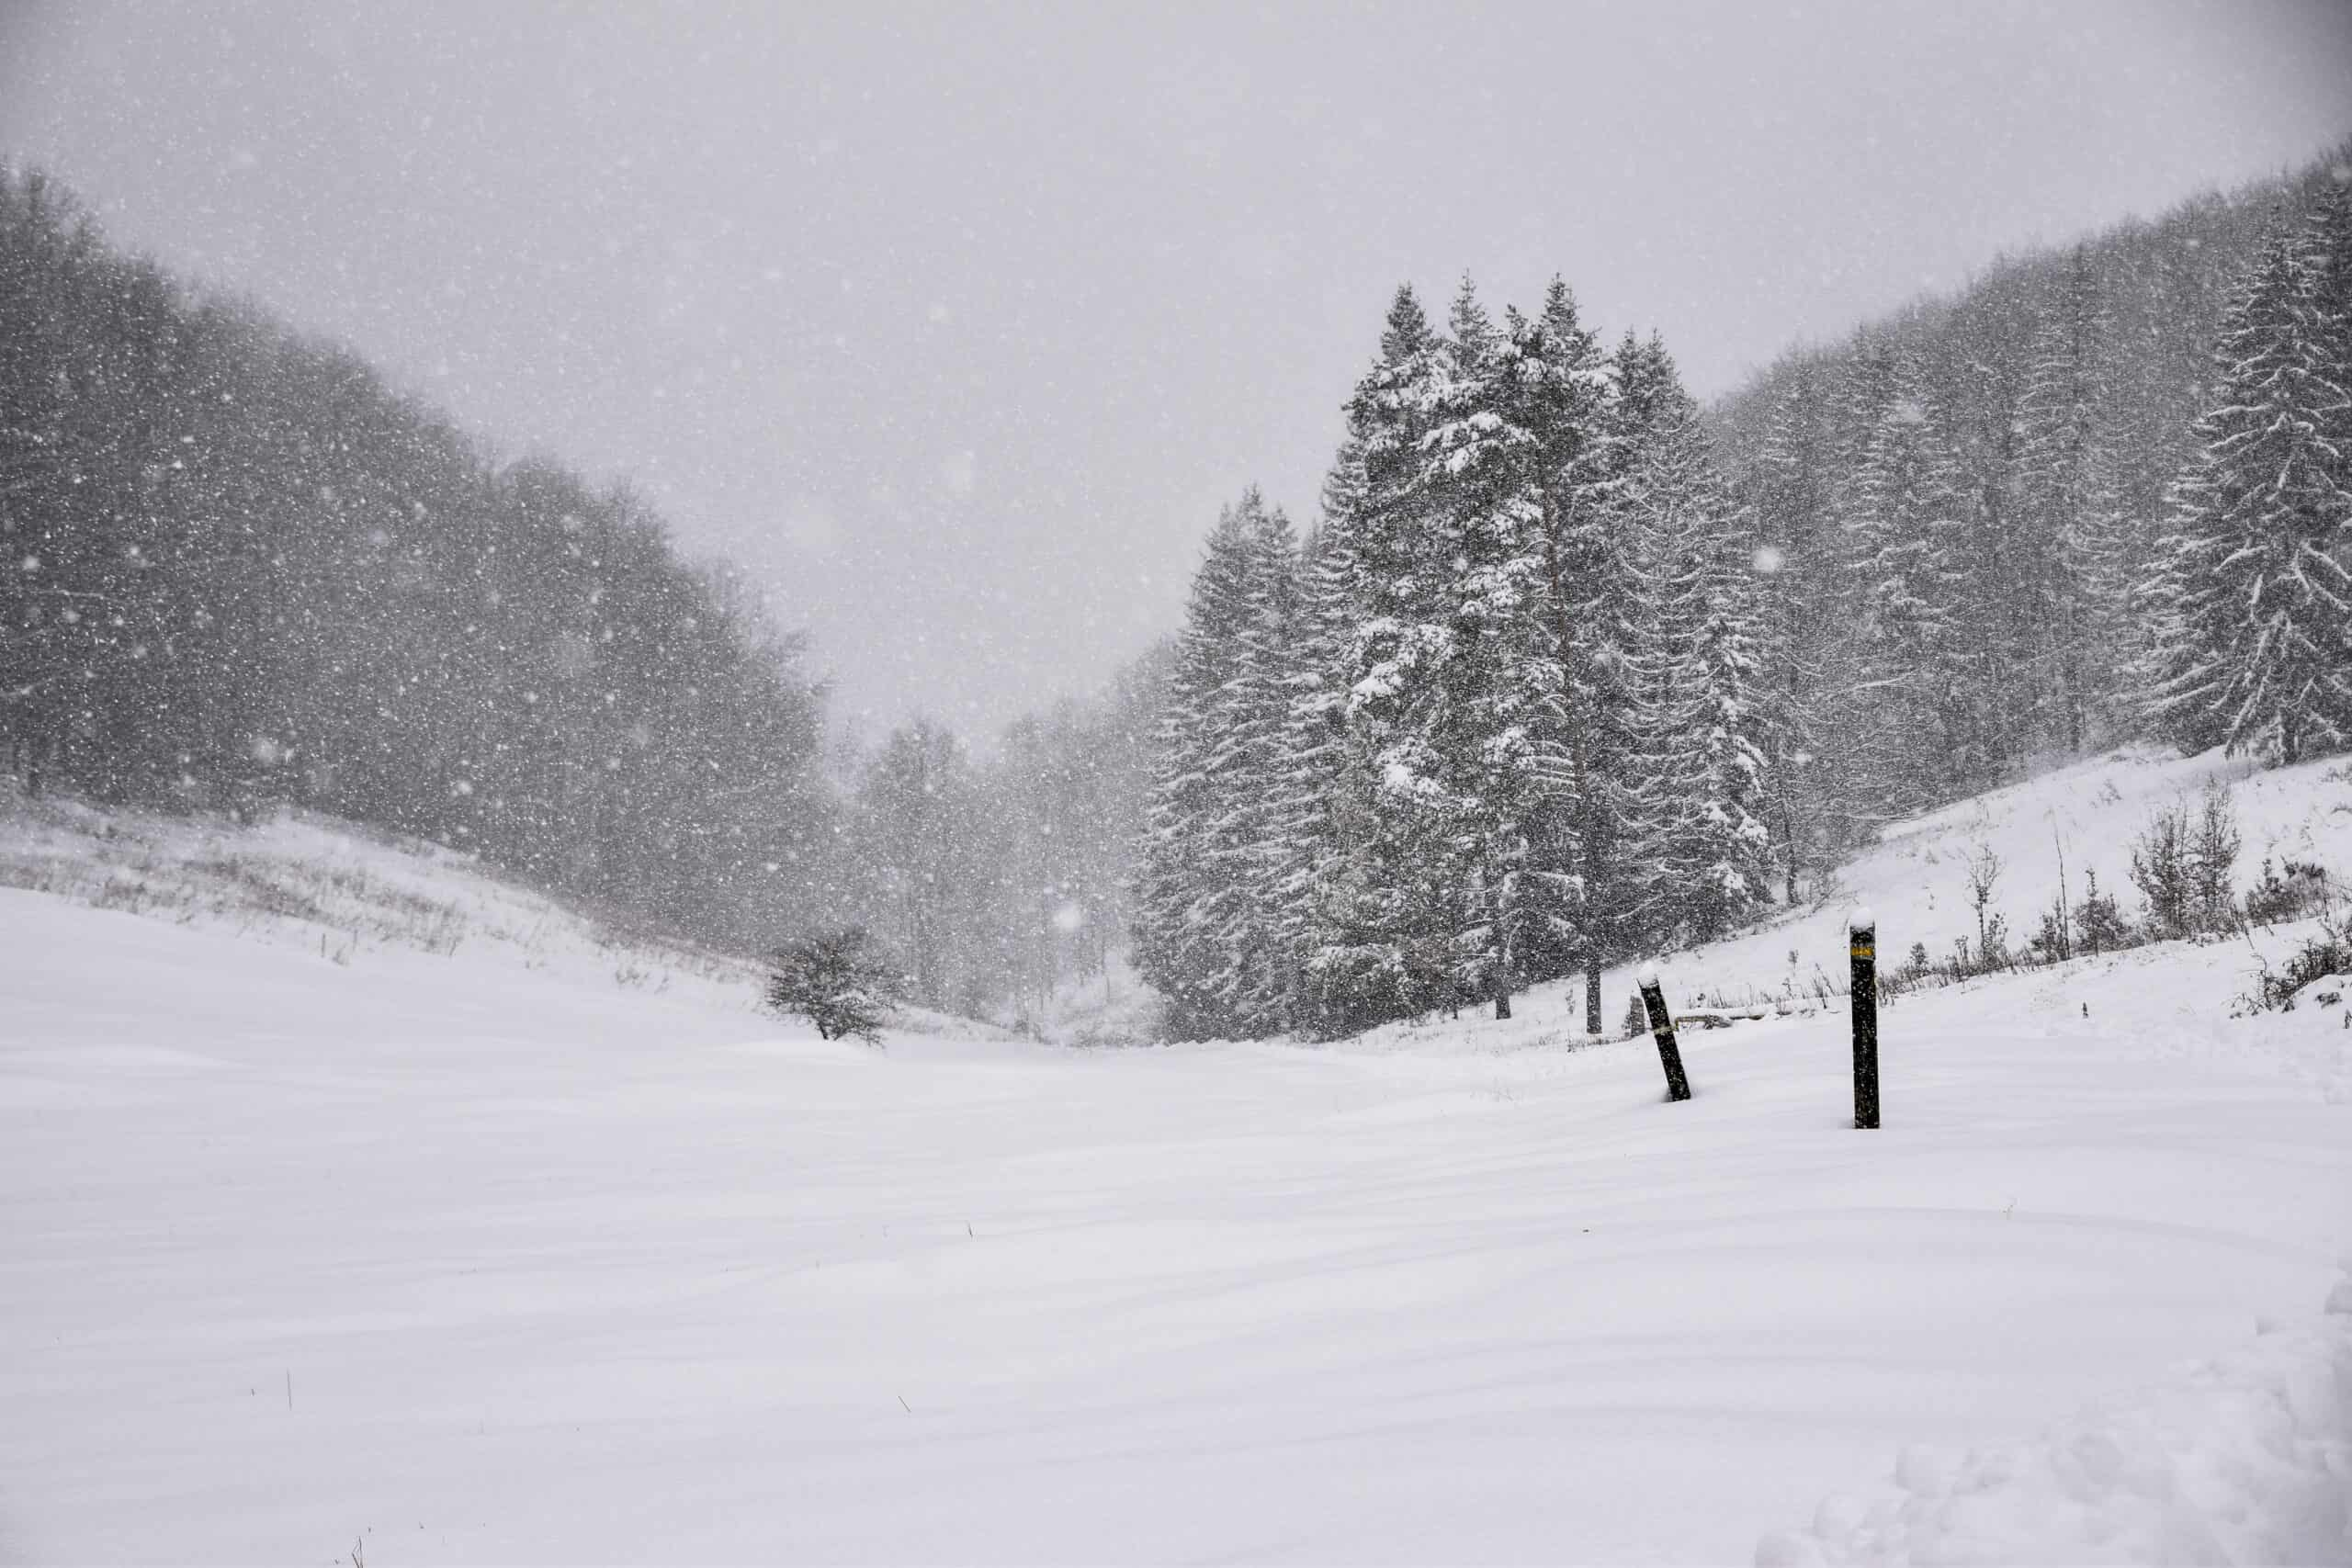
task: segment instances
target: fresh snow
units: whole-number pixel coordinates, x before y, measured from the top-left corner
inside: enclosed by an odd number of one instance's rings
[[[1801,1002],[1846,985],[1848,927],[1860,918],[1873,924],[1881,969],[1902,965],[1916,942],[1939,961],[1951,959],[1954,940],[1977,936],[1967,892],[1966,857],[1979,847],[1991,850],[2004,865],[1990,908],[2007,918],[2010,945],[2022,948],[2064,879],[2070,902],[2082,900],[2089,871],[2135,919],[2143,903],[2130,881],[2131,844],[2154,810],[2197,795],[2212,779],[2228,784],[2245,840],[2235,872],[2240,890],[2255,877],[2265,856],[2323,864],[2343,886],[2352,886],[2352,761],[2341,757],[2269,772],[2215,751],[2187,759],[2154,748],[2132,747],[1888,826],[1873,846],[1839,869],[1797,914],[1694,952],[1666,954],[1658,965],[1670,1005]],[[2174,997],[2147,1021],[2165,1037],[2158,1048],[2232,1048],[2250,1032],[2229,1024],[2230,1003],[2247,991],[2260,962],[2280,966],[2310,931],[2298,928],[2255,929],[2222,955],[2215,975],[2222,994]],[[1580,1038],[1584,1004],[1581,980],[1542,986],[1514,1003],[1515,1021],[1487,1036],[1532,1042]],[[1605,1023],[1615,1030],[1635,981],[1630,963],[1607,976]],[[1380,1033],[1412,1038],[1427,1029],[1406,1023]],[[2339,1092],[2352,1097],[2352,1067],[2346,1068]],[[2325,1055],[2311,1070],[2334,1071]]]
[[[1505,1023],[1433,1021],[1323,1050],[1272,1044],[1087,1052],[899,1032],[877,1052],[762,1018],[742,979],[696,972],[665,990],[625,979],[601,932],[550,904],[528,941],[321,949],[301,926],[182,902],[140,915],[0,889],[9,1007],[1,1018],[0,1557],[28,1561],[2351,1561],[2352,1394],[2342,1268],[2352,1235],[2352,1032],[2334,1008],[2233,1020],[2254,960],[2243,943],[2161,947],[1899,999],[1881,1013],[1886,1127],[1852,1131],[1844,1015],[1833,1010],[1682,1035],[1696,1100],[1669,1106],[1648,1038],[1569,1051],[1565,991]],[[2013,927],[2030,907],[2046,808],[2093,858],[2126,841],[2143,804],[2220,764],[2127,756],[1897,831],[1847,879],[1879,911],[1881,952],[1960,928],[1958,845],[2017,844]],[[1773,970],[1774,945],[1838,969],[1845,904],[1665,966],[1669,997]],[[2250,871],[2266,834],[2339,846],[2341,784],[2301,769],[2241,784]],[[461,908],[496,898],[471,869],[372,843],[331,852]]]
[[[1872,1498],[1836,1495],[1821,1504],[1809,1529],[1768,1535],[1754,1559],[1763,1568],[1802,1568],[1826,1563],[2340,1563],[2352,1560],[2352,1278],[2336,1285],[2324,1317],[2310,1327],[2263,1324],[2257,1339],[2156,1386],[2105,1398],[2029,1441],[1961,1453],[1922,1445],[1905,1449]]]

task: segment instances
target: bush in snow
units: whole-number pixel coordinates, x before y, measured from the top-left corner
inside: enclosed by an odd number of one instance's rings
[[[2206,786],[2194,815],[2185,798],[2157,811],[2143,829],[2132,850],[2132,878],[2147,901],[2154,936],[2178,938],[2229,931],[2237,921],[2231,889],[2231,873],[2243,841],[2227,784],[2215,781]]]
[[[2303,919],[2320,911],[2327,905],[2328,883],[2324,871],[2317,864],[2288,859],[2278,867],[2266,855],[2258,876],[2245,897],[2245,913],[2249,923],[2268,926]]]
[[[2100,892],[2095,869],[2088,873],[2086,894],[2073,911],[2073,940],[2078,950],[2094,955],[2138,945],[2139,935],[2123,914],[2113,894]]]
[[[2257,989],[2253,1000],[2264,1010],[2290,1011],[2295,1008],[2300,993],[2316,982],[2337,976],[2352,976],[2352,927],[2329,919],[2323,922],[2320,932],[2310,938],[2281,969],[2273,971],[2265,961],[2256,980]],[[2343,994],[2340,987],[2334,997],[2319,996],[2322,1005],[2333,1005]]]
[[[2154,813],[2135,840],[2131,851],[2132,878],[2148,905],[2150,922],[2158,933],[2167,938],[2185,936],[2188,931],[2193,897],[2188,869],[2188,824],[2185,804],[2178,803]]]
[[[2243,841],[2228,784],[2210,780],[2200,796],[2196,825],[2189,840],[2189,868],[2196,919],[2203,930],[2215,932],[2227,931],[2238,922],[2232,894],[2232,872]]]
[[[826,1040],[853,1036],[878,1044],[880,1027],[904,987],[904,977],[865,930],[854,927],[834,932],[798,938],[786,944],[772,956],[766,991],[767,1002],[781,1012],[808,1018]]]

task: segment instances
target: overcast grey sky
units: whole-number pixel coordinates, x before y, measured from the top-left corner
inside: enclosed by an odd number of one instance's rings
[[[1824,337],[2014,250],[2301,161],[2352,130],[2352,4],[1973,4],[1070,6],[182,3],[0,0],[0,151],[66,176],[120,240],[347,341],[510,451],[538,448],[648,491],[691,550],[741,561],[871,727],[923,708],[975,733],[1102,677],[1175,620],[1199,537],[1219,505],[1252,479],[1306,522],[1349,387],[1369,359],[1388,291],[1409,279],[1439,308],[1466,268],[1498,307],[1563,272],[1600,326],[1661,328],[1697,391],[1720,392],[1797,339]]]

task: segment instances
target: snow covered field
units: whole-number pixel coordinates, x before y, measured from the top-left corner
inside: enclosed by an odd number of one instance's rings
[[[741,987],[617,985],[596,960],[531,967],[486,944],[333,952],[214,919],[162,919],[0,890],[7,1007],[0,1018],[0,1557],[15,1561],[1207,1561],[2352,1560],[2352,1311],[2323,1313],[2352,1238],[2352,1032],[2331,1009],[2230,1021],[2251,963],[2243,946],[2165,947],[1904,999],[1885,1013],[1886,1128],[1851,1132],[1842,1015],[1685,1035],[1695,1100],[1668,1106],[1648,1043],[1560,1050],[1556,1020],[1426,1028],[1325,1051],[1265,1045],[1093,1052],[900,1034],[880,1054],[762,1019]]]

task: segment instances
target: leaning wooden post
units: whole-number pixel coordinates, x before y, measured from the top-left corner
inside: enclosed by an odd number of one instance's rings
[[[1644,964],[1636,978],[1668,1083],[1669,1101],[1689,1100],[1692,1096],[1681,1062],[1671,1017],[1663,997],[1658,974],[1654,964]]]
[[[1854,1123],[1857,1129],[1877,1129],[1880,1125],[1880,1095],[1877,1039],[1877,998],[1875,967],[1875,920],[1870,909],[1857,909],[1849,920],[1849,947],[1851,965],[1849,1001],[1853,1037]]]

